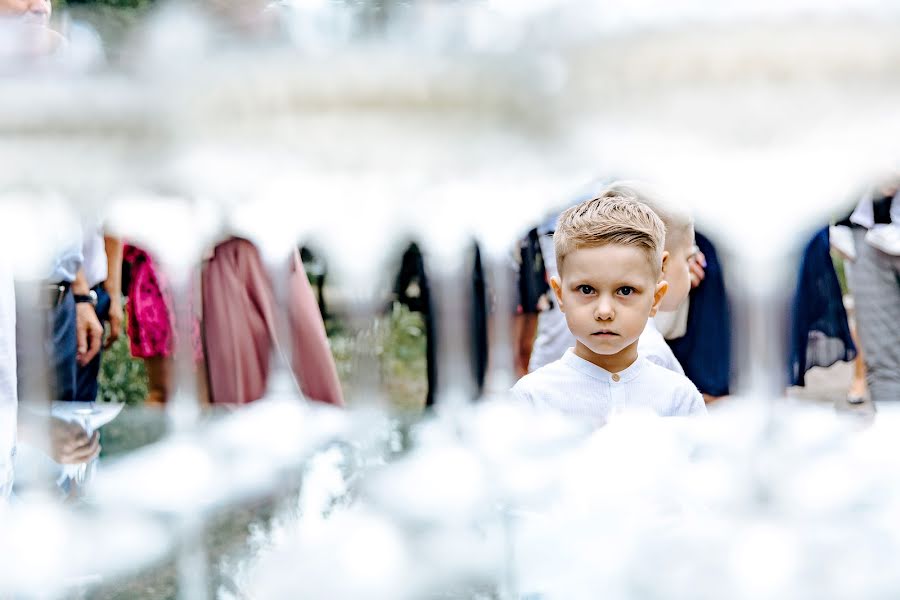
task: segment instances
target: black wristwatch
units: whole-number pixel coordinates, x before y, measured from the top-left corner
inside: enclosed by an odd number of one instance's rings
[[[73,298],[75,303],[90,303],[93,307],[97,307],[98,299],[97,293],[93,290],[89,290],[88,294],[84,295],[80,294],[73,294]]]

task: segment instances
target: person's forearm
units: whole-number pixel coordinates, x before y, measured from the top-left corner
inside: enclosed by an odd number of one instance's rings
[[[83,268],[79,268],[75,278],[71,285],[72,294],[83,295],[87,295],[90,290]]]
[[[108,270],[107,277],[104,287],[110,296],[117,298],[122,294],[121,283],[121,278],[123,254],[123,243],[121,238],[105,235],[104,241],[107,259]]]

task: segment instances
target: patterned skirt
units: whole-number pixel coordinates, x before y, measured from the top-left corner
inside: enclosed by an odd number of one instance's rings
[[[171,357],[175,344],[172,314],[172,300],[169,288],[161,273],[155,267],[152,259],[144,250],[129,244],[125,244],[123,259],[130,267],[130,279],[127,290],[128,301],[126,308],[127,312],[131,354],[136,358]]]

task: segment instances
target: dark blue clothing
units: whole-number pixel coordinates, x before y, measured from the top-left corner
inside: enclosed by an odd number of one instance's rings
[[[700,233],[696,233],[696,244],[706,258],[705,277],[701,284],[690,291],[690,301],[686,332],[683,337],[667,341],[688,377],[702,393],[714,396],[728,395],[731,375],[731,327],[729,306],[722,269],[715,249],[711,242]]]
[[[98,377],[100,368],[101,358],[103,352],[102,347],[96,356],[85,366],[77,366],[76,386],[73,400],[91,402],[96,400],[98,389]],[[110,297],[101,283],[93,288],[99,300],[95,309],[101,324],[109,320]]]
[[[851,336],[846,312],[843,304],[841,288],[834,268],[830,253],[829,231],[827,227],[817,232],[807,245],[802,255],[791,313],[789,349],[789,380],[792,385],[805,386],[805,373],[814,366],[827,367],[838,361],[852,361],[856,356],[856,349]]]
[[[55,307],[51,309],[52,331],[52,346],[49,350],[52,368],[56,380],[52,383],[51,388],[54,400],[70,401],[75,400],[77,363],[76,312],[75,303],[71,291],[67,291],[63,300]]]

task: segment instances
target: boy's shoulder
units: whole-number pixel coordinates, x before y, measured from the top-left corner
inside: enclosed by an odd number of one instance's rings
[[[550,382],[554,382],[560,378],[571,378],[575,371],[561,358],[545,365],[525,375],[517,381],[513,388],[526,388]]]
[[[561,358],[541,367],[525,375],[517,381],[511,390],[514,396],[529,398],[551,394],[560,389],[560,384],[572,381],[579,374]]]

